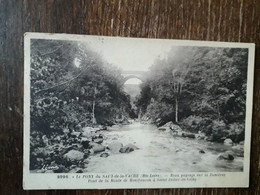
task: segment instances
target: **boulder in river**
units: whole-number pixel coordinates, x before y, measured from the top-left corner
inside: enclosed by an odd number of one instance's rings
[[[168,131],[172,131],[178,133],[176,132],[181,132],[182,130],[179,126],[175,124],[171,121],[158,128],[158,130]]]
[[[225,139],[224,141],[224,145],[232,145],[233,143],[233,141],[232,140],[228,138],[229,139]]]
[[[206,152],[203,150],[201,150],[198,152],[204,154]]]
[[[112,141],[114,142],[109,143],[107,147],[112,153],[118,153],[123,146],[123,144],[117,141]]]
[[[203,134],[200,130],[198,133],[198,134],[195,135],[197,139],[204,140],[206,136],[204,132]]]
[[[71,150],[65,154],[64,155],[63,157],[69,160],[74,161],[82,160],[84,157],[84,153],[76,150]]]
[[[135,150],[139,149],[139,148],[135,146],[136,145],[129,143],[131,144],[128,144],[120,149],[119,152],[124,153],[129,153]]]
[[[103,138],[95,138],[93,139],[92,140],[92,141],[98,144],[101,144],[103,142]]]
[[[92,147],[93,152],[96,153],[105,151],[105,146],[104,146],[100,144],[94,143]]]
[[[234,158],[233,153],[229,152],[225,152],[225,153],[219,155],[217,159],[218,160],[227,160],[231,161],[235,159]]]
[[[89,127],[85,127],[81,129],[83,130],[81,131],[91,133],[95,133],[96,130],[98,130],[98,128]]]
[[[235,156],[243,157],[244,155],[244,146],[239,144],[236,145],[232,147],[232,151],[237,155]]]
[[[109,154],[107,153],[104,153],[100,154],[100,157],[104,157],[105,158],[109,156]]]
[[[81,137],[90,138],[93,136],[90,132],[86,131],[83,131],[81,135],[83,136]]]
[[[158,130],[162,131],[166,131],[166,128],[162,127],[159,127]]]
[[[183,137],[193,138],[194,139],[195,138],[195,134],[191,133],[184,133],[183,131],[182,136]]]

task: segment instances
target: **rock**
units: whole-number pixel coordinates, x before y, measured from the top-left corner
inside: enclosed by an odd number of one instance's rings
[[[129,153],[135,150],[139,149],[139,148],[132,144],[127,144],[127,145],[123,147],[118,151],[121,153]]]
[[[204,140],[206,136],[205,134],[199,131],[198,134],[195,135],[197,139]]]
[[[64,155],[63,157],[69,159],[67,160],[75,161],[82,160],[84,157],[84,153],[76,150],[71,150],[65,154]]]
[[[43,143],[47,146],[49,145],[49,140],[46,135],[43,135],[42,138]]]
[[[166,131],[166,128],[162,127],[159,127],[158,130],[165,131]]]
[[[84,159],[83,162],[85,164],[89,164],[89,160],[88,159]]]
[[[43,158],[36,158],[36,161],[40,163],[44,162]]]
[[[70,169],[73,169],[77,167],[76,165],[72,165],[71,164]]]
[[[50,155],[52,151],[48,148],[44,147],[37,147],[39,148],[35,148],[35,150],[33,152],[34,155],[38,157],[44,157]]]
[[[82,132],[82,137],[84,137],[90,139],[92,136],[93,135],[89,132],[85,131]]]
[[[119,142],[115,141],[110,143],[109,143],[107,147],[112,153],[118,153],[123,146],[123,144]]]
[[[37,170],[36,173],[45,173],[45,170],[41,169],[39,170]]]
[[[102,138],[95,138],[97,139],[93,139],[93,142],[100,144],[104,141],[103,140]]]
[[[70,134],[77,137],[80,137],[78,136],[82,133],[80,132],[74,131]]]
[[[52,170],[46,170],[45,173],[54,173],[54,171]]]
[[[63,133],[66,134],[68,134],[70,132],[68,128],[64,128],[66,129],[63,129]]]
[[[231,149],[238,150],[244,150],[244,146],[243,146],[239,144],[231,147],[233,148]]]
[[[193,139],[195,138],[195,134],[191,133],[182,133],[182,137],[194,138]]]
[[[61,141],[61,137],[60,136],[56,136],[54,139],[55,141],[60,142]]]
[[[200,135],[196,138],[203,140],[205,139],[205,135]]]
[[[82,127],[83,134],[86,133],[86,134],[90,133],[91,134],[95,133],[96,130],[98,130],[98,128],[88,127],[84,127],[83,129]]]
[[[95,144],[97,143],[93,144],[93,145],[92,149],[94,153],[102,152],[105,151],[105,146],[104,146],[100,144]]]
[[[207,136],[203,139],[206,141],[213,142],[214,140],[213,141],[213,136]]]
[[[90,148],[90,141],[86,140],[85,140],[81,142],[83,148],[88,149]]]
[[[104,125],[100,125],[99,129],[100,127],[100,130],[107,130],[107,127]]]
[[[243,157],[244,155],[244,146],[239,144],[236,145],[232,147],[232,151],[235,151],[233,152],[237,155],[235,156]]]
[[[69,173],[83,173],[82,169],[80,168],[74,168],[70,170]]]
[[[79,124],[75,126],[75,130],[77,131],[81,131],[82,130],[82,126]]]
[[[204,154],[206,152],[203,150],[201,150],[198,152]]]
[[[104,153],[100,154],[100,157],[105,157],[105,158],[109,156],[109,154],[107,153]]]
[[[173,131],[177,131],[178,132],[183,131],[178,125],[172,124],[170,127],[171,130]]]
[[[171,131],[177,133],[182,131],[182,129],[177,125],[176,125],[171,121],[167,123],[160,127],[159,126],[159,130],[167,131]]]
[[[224,143],[224,141],[228,138],[225,137],[221,137],[218,141],[217,139],[218,142],[223,143]]]
[[[231,161],[234,160],[234,157],[232,153],[230,152],[226,152],[224,153],[219,155],[217,159],[218,160],[227,160]]]
[[[224,145],[232,145],[233,143],[233,141],[232,140],[228,138],[229,139],[225,139],[224,141]]]

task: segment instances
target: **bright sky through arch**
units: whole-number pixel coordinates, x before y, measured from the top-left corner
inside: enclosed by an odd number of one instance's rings
[[[128,79],[124,84],[133,84],[138,85],[142,83],[142,81],[140,79],[136,78],[130,78],[132,79]]]
[[[89,48],[100,54],[103,58],[105,60],[109,63],[120,68],[124,71],[128,70],[131,71],[148,71],[150,66],[151,66],[157,58],[162,59],[166,58],[173,44],[166,41],[159,41],[155,39],[153,41],[146,39],[121,38],[116,39],[112,37],[95,37],[94,39],[87,41]]]

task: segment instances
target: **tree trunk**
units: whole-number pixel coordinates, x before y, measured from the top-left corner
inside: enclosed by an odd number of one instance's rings
[[[178,123],[178,99],[176,95],[175,100],[175,122]]]
[[[138,121],[142,120],[141,119],[141,107],[139,110],[138,117]]]
[[[93,103],[92,110],[92,123],[95,124],[96,124],[95,111],[96,97],[96,87],[94,87]]]
[[[220,110],[218,102],[217,103],[217,107],[218,117],[218,121],[220,121]]]

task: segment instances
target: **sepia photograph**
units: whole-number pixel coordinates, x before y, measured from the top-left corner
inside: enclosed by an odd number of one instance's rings
[[[64,174],[67,178],[71,174],[140,174],[147,173],[156,175],[162,173],[231,173],[241,173],[249,174],[249,164],[252,98],[252,76],[253,64],[249,62],[251,44],[216,44],[205,42],[126,38],[112,37],[63,35],[59,36],[29,32],[25,48],[25,138],[24,145],[25,153],[24,162],[27,175],[57,175]],[[202,182],[195,185],[203,187]]]

